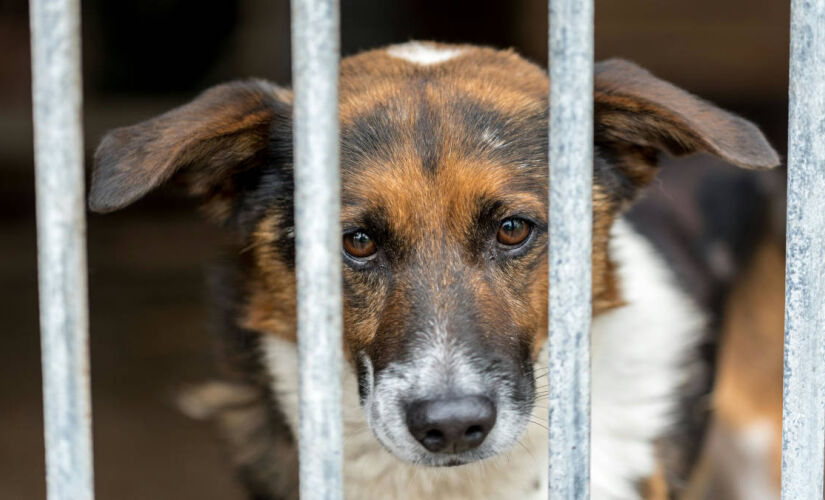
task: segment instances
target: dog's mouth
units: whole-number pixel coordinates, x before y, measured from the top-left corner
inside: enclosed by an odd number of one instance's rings
[[[463,462],[462,460],[456,459],[446,461],[443,465],[445,467],[452,467],[464,465],[468,462]]]

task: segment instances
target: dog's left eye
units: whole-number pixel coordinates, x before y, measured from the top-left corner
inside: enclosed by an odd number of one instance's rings
[[[507,246],[517,246],[524,242],[530,234],[532,226],[530,222],[524,219],[516,217],[511,217],[501,221],[497,234],[497,239],[500,244]]]
[[[343,243],[344,250],[351,256],[358,259],[365,259],[373,255],[377,251],[377,247],[374,241],[365,231],[358,230],[344,235]]]

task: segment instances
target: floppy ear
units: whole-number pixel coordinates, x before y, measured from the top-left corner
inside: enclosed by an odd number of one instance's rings
[[[637,188],[651,181],[656,171],[656,151],[679,155],[702,151],[713,154],[730,163],[745,168],[756,169],[776,167],[780,162],[779,157],[756,126],[744,120],[657,78],[639,66],[624,60],[612,59],[595,64],[594,73],[594,139],[598,150],[622,171]]]
[[[265,81],[254,80],[220,85],[206,91],[191,102],[145,122],[112,130],[103,139],[94,156],[95,163],[89,198],[89,207],[95,212],[109,212],[126,206],[173,177],[183,185],[189,194],[205,197],[221,207],[212,210],[220,218],[226,213],[226,201],[234,196],[240,176],[265,162],[274,135],[284,135],[273,130],[289,123],[291,93]],[[281,140],[291,143],[291,137],[275,137]]]

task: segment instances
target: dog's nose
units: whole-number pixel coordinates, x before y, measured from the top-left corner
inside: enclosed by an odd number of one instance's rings
[[[478,447],[492,429],[496,420],[496,407],[489,398],[482,396],[466,396],[452,399],[422,400],[410,404],[407,409],[407,425],[412,435],[428,450],[432,452],[459,453]]]

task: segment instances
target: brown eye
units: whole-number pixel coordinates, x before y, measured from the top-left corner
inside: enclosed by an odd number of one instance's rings
[[[515,246],[524,242],[530,234],[531,228],[530,223],[524,219],[512,217],[502,221],[497,232],[497,239],[499,243],[509,246]]]
[[[350,256],[361,259],[367,258],[375,253],[377,249],[373,239],[366,233],[360,230],[344,235],[343,244],[344,249]]]

